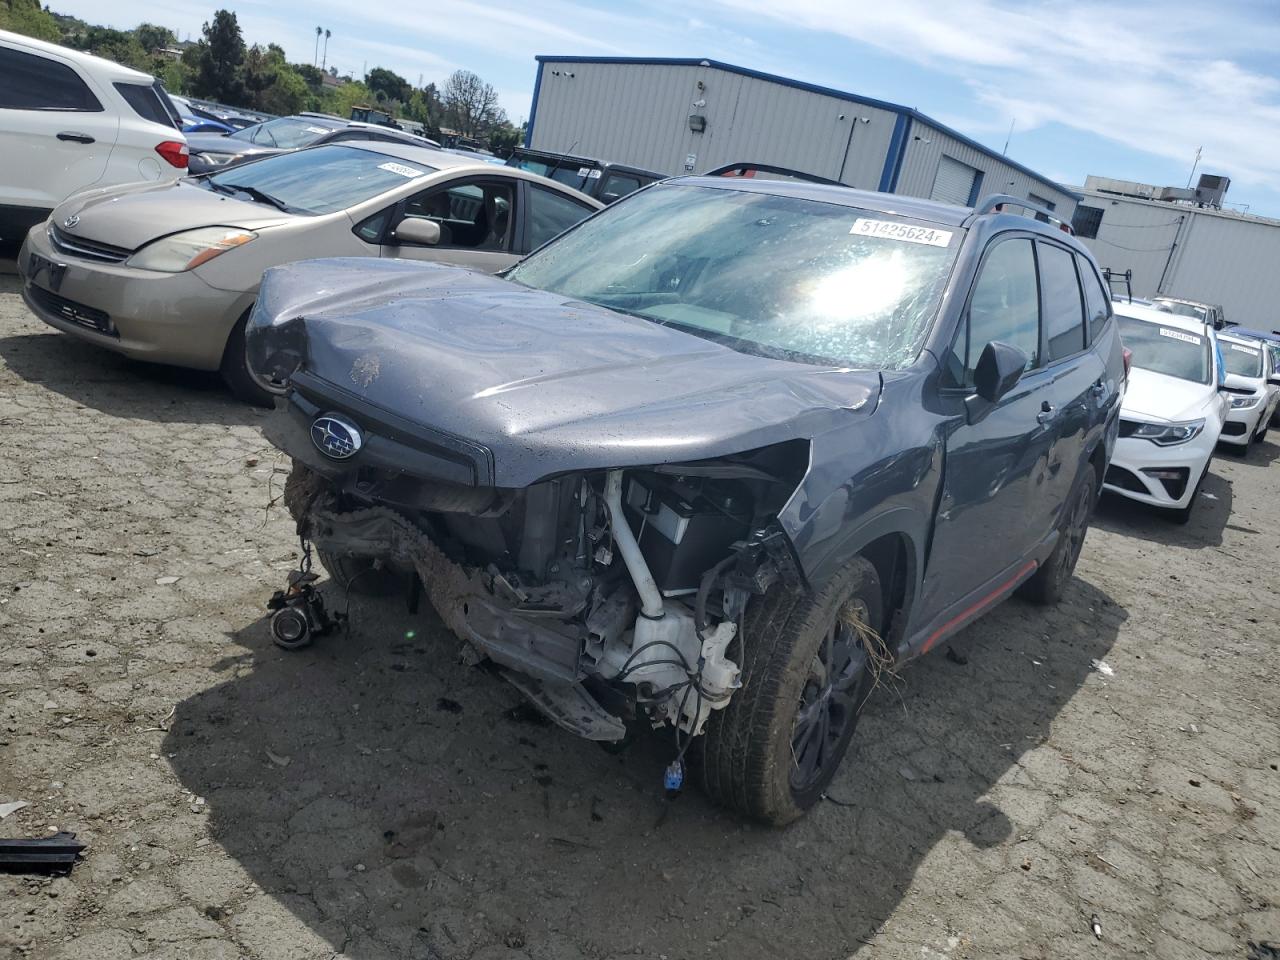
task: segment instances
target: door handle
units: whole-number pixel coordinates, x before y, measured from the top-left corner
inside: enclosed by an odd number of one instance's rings
[[[1041,410],[1036,414],[1036,419],[1039,424],[1043,425],[1052,420],[1056,412],[1056,408],[1047,401],[1042,401]]]
[[[69,131],[61,131],[56,136],[59,141],[71,141],[86,144],[91,144],[95,142],[95,138],[87,134]]]

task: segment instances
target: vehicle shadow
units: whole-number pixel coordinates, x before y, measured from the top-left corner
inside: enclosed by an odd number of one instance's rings
[[[1215,453],[1220,457],[1224,456],[1235,462],[1251,466],[1267,467],[1280,456],[1280,445],[1274,437],[1265,440],[1251,444],[1247,449],[1227,444],[1218,444]],[[1276,434],[1280,438],[1280,429]]]
[[[330,947],[353,960],[387,957],[463,958],[493,944],[494,956],[557,958],[628,955],[688,957],[716,946],[732,957],[847,956],[861,950],[903,897],[924,857],[948,833],[974,857],[1007,855],[1034,817],[1025,798],[1031,769],[1045,790],[1066,770],[1068,749],[1030,752],[1049,739],[1054,719],[1110,649],[1127,614],[1097,587],[1077,579],[1054,611],[1012,600],[955,639],[967,663],[934,655],[908,667],[872,700],[852,752],[822,804],[787,830],[743,823],[690,789],[673,802],[662,796],[662,773],[674,750],[669,737],[654,735],[615,757],[544,722],[498,677],[460,663],[457,644],[430,609],[412,617],[394,600],[354,597],[349,635],[333,635],[302,651],[286,653],[271,645],[263,619],[235,634],[222,667],[228,679],[179,703],[163,748],[184,787],[205,799],[210,835],[258,885]],[[208,912],[241,910],[209,893]]]
[[[1139,537],[1164,544],[1192,549],[1221,546],[1224,532],[1231,517],[1233,500],[1233,486],[1231,481],[1214,472],[1212,463],[1203,483],[1190,521],[1184,525],[1171,520],[1171,512],[1107,492],[1102,497],[1092,519],[1092,526],[1122,535]]]
[[[0,359],[7,368],[26,381],[41,384],[79,404],[116,416],[161,422],[190,423],[254,424],[260,421],[265,412],[234,399],[216,372],[207,372],[136,362],[50,329],[46,332],[26,333],[0,337]],[[16,291],[17,285],[0,276],[0,294]]]

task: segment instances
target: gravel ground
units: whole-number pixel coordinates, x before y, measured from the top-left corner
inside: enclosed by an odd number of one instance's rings
[[[262,604],[296,559],[291,525],[278,501],[286,465],[260,437],[260,414],[230,401],[213,377],[133,365],[48,330],[25,311],[12,277],[0,277],[0,797],[31,804],[0,822],[0,836],[28,836],[73,829],[90,848],[68,879],[0,878],[0,956],[8,958],[353,958],[589,960],[637,955],[652,958],[1245,958],[1247,940],[1280,939],[1280,722],[1274,565],[1279,557],[1277,445],[1217,459],[1190,527],[1104,501],[1066,603],[1048,614],[1014,599],[957,639],[964,666],[937,654],[911,666],[875,698],[829,800],[785,832],[743,825],[690,792],[671,804],[659,795],[666,739],[613,756],[529,717],[513,690],[483,670],[467,667],[432,612],[409,615],[399,600],[354,598],[350,631],[290,655],[268,642]]]

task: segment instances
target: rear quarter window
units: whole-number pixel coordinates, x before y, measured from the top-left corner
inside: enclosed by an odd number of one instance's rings
[[[1082,257],[1076,257],[1084,291],[1089,343],[1096,341],[1112,313],[1110,298],[1105,291],[1091,263]]]
[[[113,85],[136,115],[148,121],[180,129],[161,97],[161,93],[151,84],[138,84],[126,82],[115,82]]]

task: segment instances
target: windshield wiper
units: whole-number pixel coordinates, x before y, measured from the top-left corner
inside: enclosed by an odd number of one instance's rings
[[[225,187],[247,194],[256,201],[270,205],[283,212],[292,212],[291,208],[280,199],[252,186],[227,183]]]

